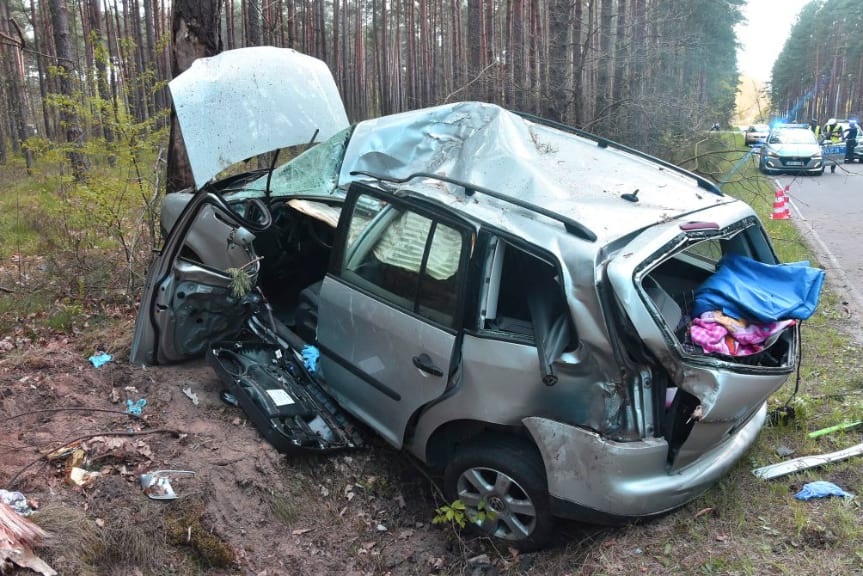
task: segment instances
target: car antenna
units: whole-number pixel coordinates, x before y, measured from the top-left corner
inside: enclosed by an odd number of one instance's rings
[[[635,189],[632,193],[625,193],[621,195],[621,198],[630,202],[631,202],[635,203],[639,201],[638,196],[639,189]]]
[[[272,175],[274,171],[276,163],[281,151],[281,148],[277,148],[275,152],[269,169],[266,183],[265,192],[266,197],[269,198],[270,192],[270,187]],[[312,137],[307,146],[307,148],[311,146],[314,142],[318,135],[320,131],[319,129],[316,129]]]

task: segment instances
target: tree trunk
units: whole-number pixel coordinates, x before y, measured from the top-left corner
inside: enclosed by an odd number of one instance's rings
[[[570,39],[571,17],[572,3],[568,0],[551,0],[549,7],[549,21],[548,80],[543,101],[544,105],[541,113],[548,118],[562,122],[566,122],[568,115],[568,104],[567,89],[571,79],[569,74],[571,58]]]
[[[628,60],[626,47],[627,43],[627,0],[618,0],[613,67],[612,102],[619,108],[624,108],[623,103],[628,97],[628,87],[625,81],[626,71],[631,65]],[[630,122],[626,114],[615,115],[614,132],[621,133]]]
[[[4,133],[5,131],[3,125],[2,118],[0,118],[0,165],[4,165],[7,161],[6,140]]]
[[[234,49],[236,46],[232,0],[224,0],[225,24],[226,33],[225,44],[227,50]]]
[[[150,89],[147,71],[148,63],[145,53],[144,40],[142,34],[142,27],[138,0],[130,0],[131,6],[131,12],[129,36],[134,41],[133,53],[136,82],[136,99],[138,103],[137,118],[139,122],[146,121],[150,116],[151,101],[150,96]]]
[[[245,30],[246,46],[257,46],[261,44],[260,23],[260,4],[259,0],[246,0],[245,17],[246,15]]]
[[[193,61],[198,58],[212,56],[221,51],[220,28],[220,0],[178,0],[173,3],[172,26],[172,76],[176,76],[190,67]],[[171,120],[171,130],[168,153],[166,185],[167,192],[175,192],[194,186],[194,181],[176,115],[172,107]]]
[[[407,15],[407,26],[409,32],[407,36],[407,68],[406,72],[407,94],[407,98],[409,102],[418,103],[419,99],[418,72],[417,42],[416,23],[416,12],[414,3],[411,1],[406,3]]]
[[[428,0],[418,0],[419,8],[419,30],[420,70],[418,76],[421,80],[421,88],[418,101],[419,107],[427,106],[431,97],[431,80],[432,70],[430,49],[431,41],[431,34],[429,29],[428,6]]]
[[[36,53],[35,58],[38,74],[41,105],[44,127],[43,135],[50,139],[54,137],[54,132],[46,102],[46,88],[41,41],[43,30],[40,26],[40,21],[37,17],[37,10],[35,6],[35,0],[30,0],[31,21],[33,33],[33,42]]]
[[[31,121],[24,60],[25,39],[22,29],[11,16],[8,10],[8,6],[5,2],[0,5],[0,30],[3,34],[3,40],[4,58],[9,117],[13,146],[13,150],[22,152],[25,161],[27,173],[31,173],[33,158],[31,150],[23,144],[33,134],[35,127]]]
[[[98,116],[104,139],[109,143],[114,142],[114,136],[110,119],[108,113],[108,107],[111,101],[111,95],[109,91],[107,80],[107,70],[108,54],[104,42],[104,36],[102,30],[100,4],[99,0],[88,0],[88,19],[91,30],[96,76]]]
[[[466,96],[471,99],[478,99],[482,97],[482,85],[480,76],[482,72],[482,53],[485,48],[483,41],[482,0],[467,0],[467,14],[468,50],[467,61],[468,67],[467,74],[469,85]]]
[[[83,144],[83,133],[73,102],[75,98],[75,79],[77,75],[74,62],[71,56],[71,45],[69,35],[68,13],[65,0],[49,0],[56,49],[60,91],[67,101],[60,105],[61,125],[65,127],[65,133],[66,141],[73,146],[67,154],[76,181],[84,181],[88,167],[88,161],[86,157],[80,150]]]

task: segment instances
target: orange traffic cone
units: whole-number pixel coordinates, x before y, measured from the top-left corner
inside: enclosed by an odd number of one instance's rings
[[[787,187],[784,189],[780,186],[776,192],[773,207],[773,211],[771,219],[776,220],[784,220],[790,218],[790,211],[787,205],[787,194],[786,196]]]

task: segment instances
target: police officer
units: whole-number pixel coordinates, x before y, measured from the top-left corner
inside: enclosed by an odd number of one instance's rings
[[[823,129],[823,138],[826,140],[838,141],[841,135],[836,133],[841,131],[835,118],[830,118],[824,126]]]
[[[854,159],[854,151],[857,144],[858,128],[856,121],[852,120],[849,123],[849,127],[845,134],[846,150],[844,163],[852,163]]]

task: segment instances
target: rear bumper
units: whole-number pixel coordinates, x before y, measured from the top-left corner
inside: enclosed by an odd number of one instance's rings
[[[681,506],[698,496],[724,475],[755,441],[767,416],[765,403],[746,424],[727,440],[686,467],[669,473],[667,466],[668,446],[664,439],[651,439],[628,443],[607,440],[592,432],[547,419],[534,417],[523,420],[540,450],[545,465],[549,491],[556,515],[600,522],[657,515]]]

